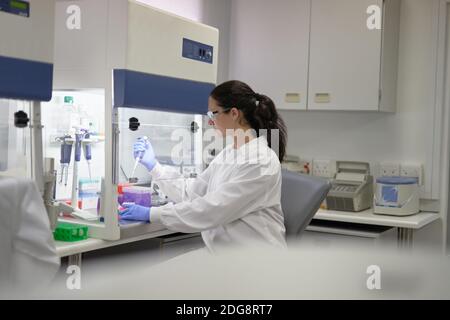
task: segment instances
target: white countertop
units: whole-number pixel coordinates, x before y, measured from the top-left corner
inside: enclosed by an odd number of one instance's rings
[[[160,230],[128,238],[110,241],[91,238],[85,240],[74,242],[69,242],[55,241],[56,250],[59,257],[64,257],[77,254],[91,251],[110,247],[124,244],[148,239],[161,237],[169,234],[173,234],[175,232],[165,229]]]
[[[377,215],[373,213],[373,209],[369,209],[361,212],[350,212],[327,210],[320,209],[313,219],[373,225],[394,227],[415,229],[419,229],[428,224],[440,218],[439,213],[429,212],[421,212],[415,215],[402,217],[398,216]],[[175,233],[166,229],[152,231],[144,234],[118,240],[110,241],[91,238],[82,241],[74,242],[67,242],[55,241],[57,253],[59,257],[63,257],[91,251],[133,242],[147,239],[156,238]]]
[[[439,213],[429,212],[423,212],[410,216],[391,216],[374,214],[372,208],[361,212],[351,212],[327,210],[319,209],[319,210],[313,219],[344,222],[364,224],[395,227],[415,229],[419,229],[428,224],[440,218]]]

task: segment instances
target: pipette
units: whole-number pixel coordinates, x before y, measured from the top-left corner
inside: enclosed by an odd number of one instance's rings
[[[72,147],[72,143],[70,143],[66,140],[71,138],[69,134],[65,136],[57,139],[62,142],[61,143],[61,157],[60,161],[61,167],[61,176],[60,183],[64,182],[65,186],[67,186],[68,174],[68,170],[70,163],[71,159]]]
[[[85,158],[87,162],[89,174],[89,178],[92,180],[91,168],[92,152],[92,144],[90,140],[89,142],[90,137],[90,133],[86,133],[85,137],[84,138],[86,139],[83,143],[84,152]]]
[[[137,166],[143,157],[145,152],[146,151],[143,151],[138,153],[136,158],[135,159],[135,164],[132,172],[131,177],[130,179],[134,179],[135,169],[136,171]],[[140,138],[137,140],[145,141],[146,145],[148,142],[148,137],[144,137],[146,136]]]

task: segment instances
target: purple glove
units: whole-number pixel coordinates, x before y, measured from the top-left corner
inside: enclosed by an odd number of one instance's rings
[[[133,154],[135,159],[140,157],[140,163],[146,167],[148,171],[152,170],[156,164],[156,160],[155,155],[153,148],[151,144],[148,140],[142,139],[141,138],[134,144],[133,149]]]
[[[119,216],[120,220],[128,220],[137,221],[150,222],[150,210],[151,208],[133,204],[129,203],[125,203],[122,205],[125,209],[119,212]]]

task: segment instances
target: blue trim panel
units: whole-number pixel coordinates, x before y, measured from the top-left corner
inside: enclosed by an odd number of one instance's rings
[[[412,177],[398,177],[393,176],[395,177],[381,177],[377,179],[376,178],[376,182],[381,184],[396,185],[408,185],[417,184],[418,182],[418,178]]]
[[[121,69],[114,69],[114,107],[119,108],[134,108],[183,113],[194,114],[206,114],[208,110],[208,98],[211,92],[215,88],[215,84],[175,78],[143,73]]]
[[[53,76],[53,64],[0,56],[0,97],[3,98],[24,100],[45,101],[50,101],[52,96]]]

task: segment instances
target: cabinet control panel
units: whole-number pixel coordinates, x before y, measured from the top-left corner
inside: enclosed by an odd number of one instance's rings
[[[25,17],[29,17],[30,15],[30,4],[28,1],[16,0],[0,0],[0,12],[4,12]]]
[[[213,47],[209,45],[194,41],[189,39],[183,38],[183,45],[182,56],[186,58],[212,64],[213,62]]]

